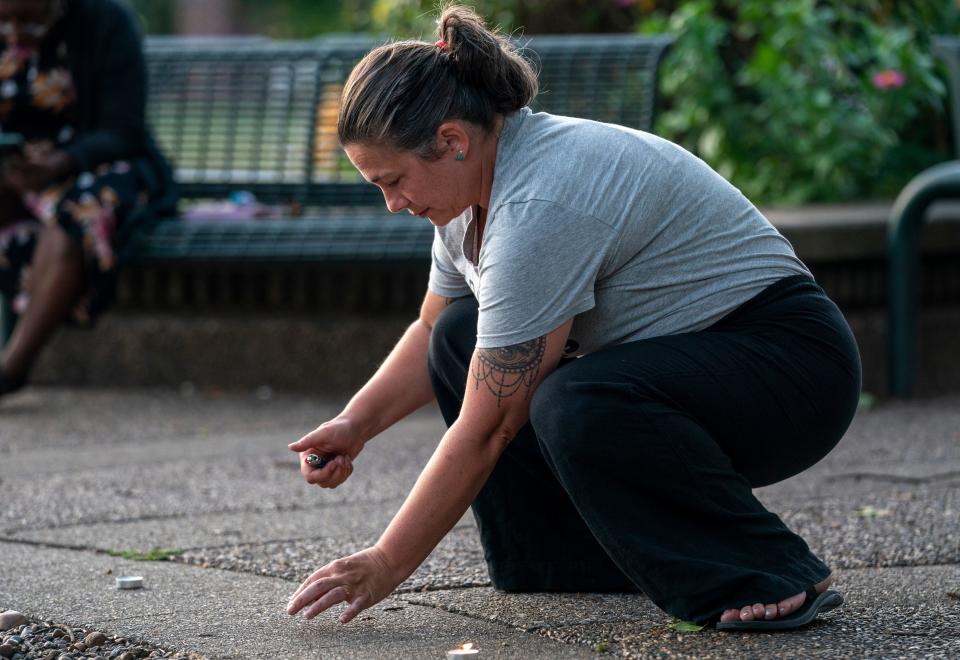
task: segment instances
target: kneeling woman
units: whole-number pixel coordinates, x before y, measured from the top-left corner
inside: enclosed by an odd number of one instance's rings
[[[436,225],[431,277],[421,313],[377,373],[337,416],[290,446],[300,454],[307,482],[333,488],[345,480],[365,442],[436,397],[449,428],[403,506],[375,546],[319,568],[295,593],[287,611],[311,617],[340,601],[349,603],[341,622],[383,598],[412,573],[472,504],[494,587],[508,591],[642,591],[670,615],[723,628],[797,627],[843,600],[829,590],[830,570],[776,515],[765,510],[750,489],[789,478],[817,462],[837,444],[854,414],[861,384],[857,345],[837,307],[828,299],[789,245],[746,198],[697,158],[670,142],[636,130],[530,111],[538,81],[528,64],[466,8],[444,10],[437,43],[400,42],[375,49],[355,68],[344,90],[339,136],[356,169],[381,188],[390,211],[408,211]],[[338,457],[316,470],[302,459],[310,451]]]

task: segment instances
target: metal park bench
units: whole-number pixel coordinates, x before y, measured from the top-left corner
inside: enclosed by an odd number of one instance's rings
[[[147,39],[148,115],[159,145],[173,162],[182,200],[179,218],[164,218],[134,234],[122,260],[135,271],[126,295],[147,304],[166,297],[169,304],[227,302],[226,298],[258,299],[248,288],[269,289],[277,300],[289,294],[307,300],[318,283],[296,279],[311,266],[333,264],[340,274],[415,263],[420,272],[429,258],[433,232],[430,224],[407,214],[389,215],[378,188],[363,181],[340,149],[335,132],[342,84],[357,61],[380,41],[367,37],[349,36],[284,43],[257,38],[215,40]],[[542,73],[537,109],[652,130],[656,104],[659,65],[671,42],[669,37],[636,35],[536,36],[523,41],[524,51]],[[205,200],[225,200],[240,193],[269,210],[268,217],[226,218],[189,205]],[[151,282],[175,279],[179,284],[176,293],[137,294]]]
[[[929,208],[936,201],[960,198],[960,159],[936,165],[919,174],[907,184],[895,201],[888,224],[887,317],[888,347],[887,352],[889,394],[908,397],[913,392],[918,364],[918,325],[920,288],[919,250],[921,230]],[[956,157],[960,157],[960,38],[940,37],[935,40],[935,52],[947,63],[951,92],[951,111]]]

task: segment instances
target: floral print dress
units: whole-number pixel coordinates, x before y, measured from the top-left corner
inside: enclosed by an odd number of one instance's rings
[[[14,205],[0,204],[0,292],[11,298],[14,315],[21,315],[29,306],[31,264],[40,233],[45,226],[58,225],[80,246],[83,255],[87,287],[71,318],[78,324],[91,324],[112,300],[115,289],[118,246],[116,242],[120,225],[146,202],[139,176],[128,161],[99,164],[93,171],[83,172],[52,184],[46,189],[25,195]],[[74,137],[73,117],[76,95],[68,63],[65,41],[53,38],[36,50],[0,45],[0,134],[20,134],[31,148],[64,148]]]

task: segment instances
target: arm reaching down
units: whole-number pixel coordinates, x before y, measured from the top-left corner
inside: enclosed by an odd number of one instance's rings
[[[383,363],[366,384],[355,394],[341,413],[288,446],[291,450],[299,453],[302,477],[309,483],[326,488],[335,488],[344,482],[353,471],[352,461],[362,450],[366,442],[408,415],[433,400],[433,393],[428,374],[427,353],[431,331],[438,315],[450,301],[428,291],[422,304],[418,320],[410,326]],[[315,469],[304,460],[312,452],[331,459],[323,468]]]
[[[530,403],[537,386],[557,367],[573,321],[568,321],[547,335],[509,347],[476,350],[472,356],[465,398],[459,418],[448,430],[399,511],[375,546],[327,565],[310,576],[291,597],[287,613],[294,614],[305,609],[305,617],[311,618],[339,602],[350,603],[339,619],[344,623],[388,595],[417,568],[472,503],[507,445],[529,418]]]

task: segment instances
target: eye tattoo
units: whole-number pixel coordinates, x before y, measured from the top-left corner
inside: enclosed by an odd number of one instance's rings
[[[539,372],[545,351],[546,339],[543,337],[507,347],[477,350],[477,360],[473,373],[478,391],[482,382],[497,399],[498,407],[503,399],[512,396],[526,386],[525,397],[528,397]]]

